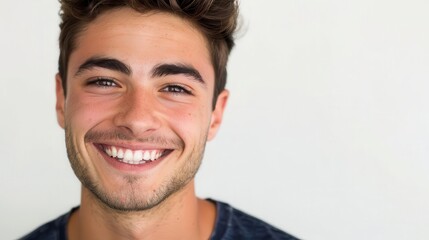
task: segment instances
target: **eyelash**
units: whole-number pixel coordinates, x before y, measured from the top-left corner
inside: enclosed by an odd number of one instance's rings
[[[119,86],[115,81],[111,79],[105,78],[100,77],[92,80],[87,83],[87,85],[96,85],[98,87],[106,88],[115,87],[119,87]]]
[[[160,91],[165,92],[170,92],[174,94],[180,94],[193,95],[191,91],[184,87],[180,85],[169,85],[165,87]]]
[[[115,87],[119,87],[119,86],[115,81],[115,80],[107,78],[99,77],[100,78],[93,79],[88,82],[87,85],[92,86],[90,85],[95,85],[96,87],[107,88]],[[168,92],[174,94],[180,94],[193,95],[192,91],[185,87],[177,84],[171,84],[173,85],[168,85],[161,89],[161,92]]]

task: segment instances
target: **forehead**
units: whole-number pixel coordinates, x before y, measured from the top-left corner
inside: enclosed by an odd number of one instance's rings
[[[169,13],[161,12],[150,12],[142,14],[129,8],[119,8],[121,9],[110,10],[97,17],[94,21],[90,22],[78,36],[76,40],[76,49],[70,54],[69,73],[75,71],[78,63],[94,56],[106,56],[118,58],[125,61],[132,66],[137,66],[141,67],[154,65],[165,62],[177,62],[194,65],[209,74],[213,73],[210,54],[206,38],[190,21]]]

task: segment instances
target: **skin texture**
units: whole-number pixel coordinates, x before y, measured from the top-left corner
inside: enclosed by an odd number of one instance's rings
[[[208,239],[213,228],[215,219],[215,208],[213,204],[197,198],[194,189],[194,176],[201,162],[206,141],[214,137],[220,125],[228,94],[226,90],[219,95],[216,108],[212,110],[212,103],[214,84],[214,74],[206,39],[190,22],[171,14],[156,12],[141,14],[127,8],[105,12],[87,26],[77,40],[77,47],[71,55],[67,77],[67,97],[58,74],[56,78],[57,102],[56,106],[58,122],[66,131],[67,152],[73,169],[82,183],[81,208],[72,215],[68,228],[69,239]],[[135,150],[157,150],[169,152],[165,156],[147,165],[132,165],[120,162],[108,156],[103,150],[103,146],[116,146],[120,148]],[[154,74],[154,69],[166,64],[189,67],[200,74],[200,79],[185,73]],[[100,65],[82,68],[82,64],[93,58],[113,59],[127,66],[128,72]]]

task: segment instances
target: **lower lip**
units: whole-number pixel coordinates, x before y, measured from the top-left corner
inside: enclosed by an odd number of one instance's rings
[[[161,162],[163,161],[168,154],[157,159],[158,160],[150,161],[145,162],[147,163],[137,164],[130,164],[123,162],[122,162],[115,158],[111,157],[104,152],[101,146],[97,145],[95,145],[96,148],[109,165],[118,170],[128,172],[137,172],[146,171],[156,167]]]

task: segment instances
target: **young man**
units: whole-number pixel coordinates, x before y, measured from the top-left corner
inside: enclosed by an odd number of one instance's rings
[[[96,1],[80,0],[62,0],[59,71],[56,78],[57,110],[58,123],[65,129],[68,156],[73,169],[82,184],[81,205],[55,220],[44,225],[22,239],[240,239],[296,239],[291,236],[222,202],[197,198],[194,189],[194,178],[202,159],[206,141],[214,137],[222,121],[222,116],[229,95],[225,88],[227,59],[233,45],[232,35],[236,27],[237,3],[232,0],[151,0],[102,0]]]

